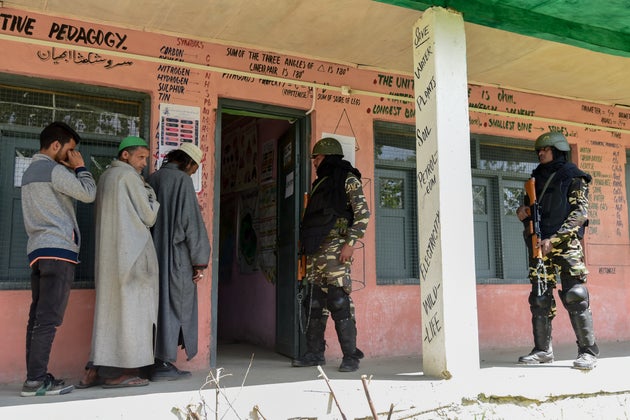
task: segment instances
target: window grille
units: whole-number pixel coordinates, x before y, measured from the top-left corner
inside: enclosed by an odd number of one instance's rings
[[[119,139],[129,135],[140,135],[146,137],[149,99],[147,95],[133,92],[45,80],[18,77],[10,75],[0,74],[0,188],[3,199],[0,206],[0,289],[15,289],[30,288],[30,271],[26,254],[27,237],[24,229],[21,206],[21,178],[32,157],[39,149],[39,132],[52,121],[64,121],[75,129],[82,138],[77,148],[82,154],[88,169],[97,179],[116,156]],[[94,205],[78,202],[77,214],[82,240],[80,263],[77,267],[74,287],[93,287],[94,251]]]
[[[473,205],[476,276],[478,283],[527,283],[527,252],[522,234],[522,224],[516,216],[516,209],[523,203],[524,183],[538,164],[538,159],[533,147],[533,142],[508,138],[471,134],[470,148],[471,156],[472,186],[471,197]],[[415,136],[415,126],[382,122],[374,122],[375,148],[375,193],[377,197],[375,204],[377,284],[418,284],[417,214]]]
[[[374,214],[377,236],[376,249],[377,284],[419,284],[418,261],[417,230],[416,156],[415,135],[415,126],[381,122],[374,123],[375,147],[375,193],[377,197]]]

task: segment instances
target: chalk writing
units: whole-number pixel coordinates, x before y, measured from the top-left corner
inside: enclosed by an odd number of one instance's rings
[[[429,59],[432,54],[432,49],[429,45],[427,49],[424,53],[420,61],[416,64],[416,68],[414,72],[416,79],[420,79],[425,66],[429,61]]]
[[[511,120],[505,120],[490,118],[489,121],[489,126],[491,127],[495,127],[507,130],[514,130],[515,121]]]
[[[402,108],[401,106],[390,106],[377,104],[373,106],[372,111],[373,114],[376,115],[382,114],[385,115],[397,116],[401,114],[400,113]]]
[[[278,76],[278,66],[264,64],[258,63],[250,63],[249,68],[250,71],[257,73],[266,74],[271,75]]]
[[[377,115],[384,115],[399,116],[404,115],[406,119],[415,117],[415,110],[412,105],[407,101],[389,98],[387,98],[388,101],[395,104],[401,104],[400,106],[396,105],[389,106],[387,105],[375,105],[371,110],[372,114]],[[414,79],[386,74],[378,74],[376,79],[374,79],[374,84],[391,88],[394,87],[407,90],[413,87]],[[413,95],[405,91],[402,92],[390,91],[388,95],[404,98],[413,98]]]
[[[176,76],[189,77],[191,73],[191,69],[180,67],[170,65],[160,64],[158,67],[158,72],[167,75],[172,76]]]
[[[416,128],[416,134],[417,144],[419,147],[423,147],[422,146],[426,140],[430,137],[432,130],[430,127],[426,126],[425,125],[423,129]]]
[[[475,109],[491,110],[494,111],[498,110],[498,107],[495,105],[490,105],[483,103],[470,103],[469,106],[470,108]]]
[[[506,107],[506,112],[518,115],[532,116],[536,115],[534,110],[518,108],[514,108]]]
[[[184,61],[184,50],[180,48],[175,48],[167,46],[162,46],[159,51],[160,53],[159,58],[172,60],[175,61]]]
[[[420,272],[421,280],[425,281],[430,267],[432,262],[433,256],[437,248],[439,243],[440,223],[440,216],[439,211],[435,215],[430,233],[428,242],[421,256],[420,267]]]
[[[127,48],[124,44],[127,39],[127,35],[123,33],[109,31],[105,31],[98,29],[79,27],[66,24],[52,23],[47,37],[51,39],[61,40],[93,46],[103,46],[112,47],[118,49],[126,50]]]
[[[413,95],[407,93],[393,92],[389,92],[389,94],[393,96],[397,96],[403,98],[413,98]],[[406,104],[409,102],[397,99],[389,99],[391,102],[396,103],[401,103]]]
[[[625,215],[626,205],[624,186],[622,178],[624,176],[623,167],[620,157],[620,144],[602,140],[589,140],[587,144],[579,147],[580,167],[589,173],[593,178],[591,185],[591,193],[589,201],[589,220],[588,233],[604,236],[611,234],[619,238],[626,237]],[[612,222],[605,225],[600,223],[602,219]]]
[[[515,103],[513,94],[507,92],[503,89],[502,89],[498,92],[497,96],[497,100],[500,102]]]
[[[173,94],[185,96],[187,87],[190,81],[191,69],[168,64],[158,64],[156,79],[158,83],[157,88],[158,96],[161,102],[169,102]],[[159,50],[159,58],[179,62],[184,62],[186,52],[184,48],[173,47],[166,45],[162,45]]]
[[[204,49],[204,44],[202,41],[183,38],[177,38],[176,43],[179,46],[181,46],[193,48]]]
[[[435,337],[441,332],[442,328],[440,320],[438,317],[438,313],[436,313],[426,322],[424,327],[425,331],[423,340],[427,342],[432,342]]]
[[[2,30],[8,30],[12,32],[23,33],[27,35],[33,35],[34,24],[36,23],[36,19],[28,16],[29,15],[24,16],[14,15],[4,13],[0,13],[0,26]]]
[[[425,195],[428,195],[436,184],[437,182],[437,174],[436,174],[438,162],[437,161],[437,150],[431,156],[425,167],[418,172],[417,176],[419,185],[418,188],[424,190]]]
[[[223,79],[234,80],[242,82],[252,83],[256,81],[256,78],[248,76],[239,75],[226,73],[223,73],[222,76]]]
[[[79,64],[104,64],[105,69],[111,69],[120,66],[129,66],[134,63],[130,61],[122,61],[118,62],[101,56],[100,54],[91,52],[85,53],[73,50],[61,50],[54,48],[47,50],[39,50],[36,54],[39,59],[43,61],[51,60],[55,64],[60,64],[61,62]]]
[[[433,286],[431,291],[427,293],[422,302],[422,306],[426,315],[429,315],[431,310],[433,310],[434,306],[438,303],[439,293],[442,284],[438,283]]]
[[[434,284],[429,292],[423,295],[422,306],[425,315],[422,317],[429,320],[424,323],[424,336],[423,340],[430,343],[438,334],[442,329],[442,323],[439,317],[440,312],[436,310],[440,297],[441,283]]]
[[[599,115],[602,114],[602,109],[599,107],[590,105],[582,104],[581,106],[581,110],[587,112]]]
[[[421,28],[419,27],[415,28],[414,35],[414,47],[417,48],[424,44],[425,43],[430,39],[430,34],[429,27],[428,25]]]
[[[292,89],[283,89],[282,92],[284,96],[294,97],[301,98],[307,98],[310,96],[308,91],[304,90]]]
[[[241,49],[234,48],[228,47],[226,50],[226,56],[231,57],[236,57],[241,58],[245,56],[245,50]]]
[[[416,103],[418,111],[422,111],[423,106],[427,104],[430,99],[432,94],[436,87],[436,83],[435,76],[433,76],[426,86],[424,90],[421,94],[417,96]]]

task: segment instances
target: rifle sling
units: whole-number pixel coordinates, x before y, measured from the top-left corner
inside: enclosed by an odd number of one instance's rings
[[[547,180],[544,186],[540,196],[537,200],[539,202],[541,202],[544,195],[553,177],[555,176],[556,172],[553,172]]]

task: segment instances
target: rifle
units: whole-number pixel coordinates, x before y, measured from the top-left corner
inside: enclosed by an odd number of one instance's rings
[[[541,296],[547,291],[547,275],[546,268],[543,262],[542,250],[539,245],[541,240],[540,217],[540,210],[536,195],[535,182],[535,178],[533,176],[525,182],[525,190],[529,200],[529,208],[525,209],[529,217],[529,222],[526,229],[527,235],[531,240],[531,258],[536,260],[537,295]]]
[[[307,319],[307,325],[303,326],[302,315],[302,308],[306,290],[305,289],[305,283],[307,258],[302,245],[298,243],[297,279],[299,283],[296,298],[298,305],[298,310],[299,324],[301,332],[304,333],[308,327],[308,323],[310,319],[310,313]],[[305,191],[303,198],[303,202],[302,217],[307,206],[309,198],[309,194]],[[310,304],[309,306],[309,313],[310,311]]]
[[[297,279],[300,283],[306,276],[306,255],[303,250],[301,244],[298,244],[299,251],[298,249],[297,273]],[[309,197],[308,193],[304,193],[303,200],[303,210],[305,209],[308,203]]]

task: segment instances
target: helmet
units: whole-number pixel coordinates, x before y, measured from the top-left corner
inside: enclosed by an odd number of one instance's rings
[[[338,140],[331,137],[326,137],[321,139],[314,145],[311,156],[322,155],[343,155],[342,147]]]
[[[203,152],[195,145],[191,143],[182,143],[179,148],[179,149],[188,155],[198,165],[200,165],[203,158]]]
[[[568,141],[562,133],[553,131],[543,134],[536,139],[535,144],[535,149],[539,150],[544,147],[549,146],[555,147],[558,150],[566,152],[570,150],[570,147]]]
[[[128,136],[121,141],[119,145],[118,152],[119,153],[125,149],[129,147],[135,147],[140,146],[144,147],[148,149],[150,147],[149,146],[145,140],[139,137],[133,136]]]

